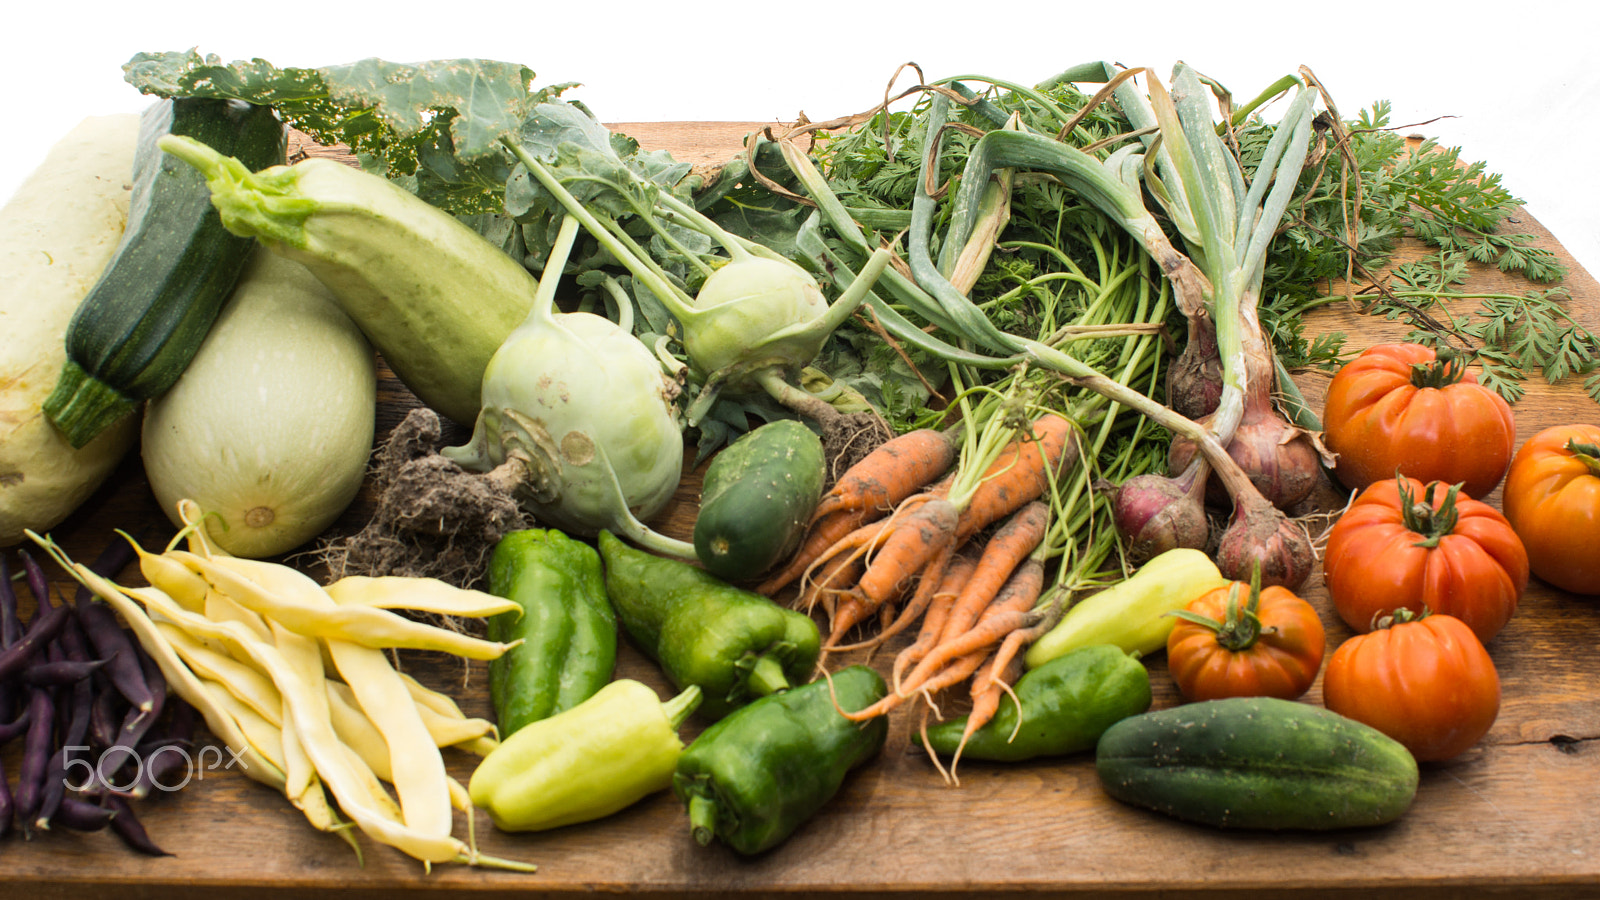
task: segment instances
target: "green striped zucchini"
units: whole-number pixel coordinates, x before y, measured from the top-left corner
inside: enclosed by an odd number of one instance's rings
[[[204,339],[250,255],[254,241],[226,232],[201,175],[157,148],[158,139],[167,134],[187,135],[260,169],[284,161],[285,131],[272,109],[223,100],[185,99],[159,101],[144,112],[135,160],[129,220],[116,254],[72,319],[66,338],[67,357],[53,391],[42,405],[46,415],[74,447],[82,447],[103,430],[132,413],[141,402],[161,394],[176,382]]]

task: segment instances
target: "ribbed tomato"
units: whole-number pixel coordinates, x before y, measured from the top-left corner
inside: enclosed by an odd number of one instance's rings
[[[1320,670],[1325,649],[1325,632],[1314,606],[1282,586],[1259,587],[1259,575],[1254,583],[1232,582],[1205,593],[1176,614],[1180,619],[1167,639],[1168,669],[1182,695],[1190,701],[1256,696],[1296,699],[1309,689]]]
[[[1330,658],[1323,680],[1324,705],[1330,710],[1378,729],[1406,746],[1420,762],[1453,758],[1479,741],[1496,720],[1500,703],[1500,683],[1492,659],[1468,627],[1453,616],[1434,614],[1416,618],[1403,611],[1369,634],[1356,635],[1339,646]]]
[[[1425,486],[1415,479],[1391,479],[1373,484],[1357,496],[1329,533],[1324,555],[1324,579],[1335,608],[1343,620],[1357,632],[1370,631],[1376,619],[1404,608],[1419,615],[1426,611],[1458,617],[1486,644],[1514,614],[1529,578],[1528,555],[1507,519],[1492,507],[1435,482]]]
[[[1525,546],[1533,573],[1552,585],[1578,594],[1600,594],[1600,552],[1596,552],[1596,535],[1600,533],[1600,426],[1588,424],[1558,425],[1543,430],[1522,444],[1511,465],[1501,497],[1505,515]]]
[[[1334,474],[1347,487],[1357,490],[1400,473],[1425,481],[1465,484],[1463,489],[1470,497],[1483,498],[1497,486],[1506,472],[1516,442],[1512,410],[1503,398],[1479,384],[1458,356],[1416,344],[1394,343],[1372,346],[1338,371],[1328,388],[1323,420],[1325,446],[1339,455]]]

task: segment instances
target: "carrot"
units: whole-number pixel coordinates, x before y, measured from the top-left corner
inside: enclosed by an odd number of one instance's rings
[[[959,628],[957,613],[968,594],[979,581],[979,575],[975,574],[946,624],[938,643],[920,662],[895,692],[904,695],[924,689],[925,683],[957,659],[1000,643],[1006,635],[1018,628],[1033,624],[1041,614],[1034,609],[1043,586],[1043,564],[1031,558],[1016,567],[999,591],[983,595],[993,597],[970,627]]]
[[[1052,474],[1065,466],[1068,440],[1074,432],[1073,423],[1058,415],[1048,412],[1033,423],[1033,435],[1010,443],[987,469],[980,484],[963,508],[956,532],[957,540],[964,540],[1044,494],[1048,490]],[[1077,449],[1075,443],[1071,449],[1075,460]]]
[[[804,574],[817,560],[839,540],[878,517],[874,510],[860,510],[852,512],[842,512],[813,522],[800,548],[782,570],[770,576],[755,589],[757,593],[770,597]]]
[[[937,641],[952,606],[976,568],[976,560],[967,555],[958,553],[951,560],[935,591],[930,595],[928,608],[923,618],[923,624],[916,641],[898,653],[892,669],[892,679],[897,694],[902,673],[906,667],[920,660]]]
[[[929,698],[938,691],[958,683],[968,677],[979,668],[988,656],[988,648],[982,648],[957,659],[919,686],[918,691]],[[887,714],[910,697],[891,692],[875,703],[857,712],[839,711],[850,721],[863,721]]]
[[[894,616],[885,618],[878,633],[869,639],[854,644],[832,647],[836,651],[863,649],[879,646],[905,629],[928,609],[931,600],[944,583],[944,576],[956,554],[957,548],[950,545],[924,571],[919,580],[917,590],[910,601]],[[887,604],[882,611],[888,612]]]
[[[883,541],[857,584],[857,594],[863,598],[867,613],[872,612],[889,599],[898,594],[953,542],[960,511],[950,500],[942,497],[932,497],[921,504],[901,521]]]
[[[831,622],[835,612],[836,597],[846,593],[859,577],[864,568],[864,564],[860,557],[838,555],[819,565],[816,577],[808,577],[802,580],[800,593],[793,607],[809,614],[819,603]]]
[[[1010,692],[1010,686],[1021,674],[1022,660],[1013,650],[1008,653],[1006,645],[1012,637],[1022,632],[1018,630],[1008,635],[1005,642],[988,657],[988,664],[973,679],[970,691],[972,704],[962,736],[952,757],[950,768],[950,779],[959,785],[955,772],[965,745],[975,731],[987,724],[997,712],[1002,695]]]
[[[821,499],[813,512],[813,522],[844,510],[875,509],[886,512],[946,472],[955,462],[958,446],[949,433],[926,427],[902,434],[879,446],[845,472]]]
[[[1020,564],[1034,551],[1043,539],[1049,523],[1049,507],[1042,502],[1033,501],[1015,512],[1007,522],[991,536],[984,546],[973,576],[964,588],[940,635],[940,643],[967,631],[1003,589]]]

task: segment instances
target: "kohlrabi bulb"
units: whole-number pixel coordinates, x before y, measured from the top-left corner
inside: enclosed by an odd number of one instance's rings
[[[795,331],[824,317],[830,307],[814,279],[796,265],[762,257],[749,257],[729,262],[708,278],[694,299],[695,315],[684,320],[683,344],[693,367],[703,374],[715,373],[736,365],[747,370],[772,366],[797,370],[814,359],[828,336],[828,332]]]
[[[445,449],[442,454],[467,468],[482,471],[495,467],[515,451],[529,457],[531,498],[523,503],[542,522],[577,534],[592,535],[600,530],[629,531],[621,526],[629,514],[643,521],[663,509],[680,481],[684,455],[684,442],[670,395],[675,386],[665,378],[659,360],[640,340],[607,318],[585,312],[534,317],[510,335],[491,360],[484,375],[481,409],[472,439],[465,447]]]

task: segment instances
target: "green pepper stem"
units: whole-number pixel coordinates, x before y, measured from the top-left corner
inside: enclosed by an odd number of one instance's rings
[[[689,796],[688,810],[693,836],[699,846],[708,846],[714,837],[717,818],[717,805],[715,799],[697,791]]]
[[[791,685],[780,661],[770,654],[759,657],[751,668],[746,683],[751,693],[757,696],[764,696],[788,689]]]
[[[700,704],[702,700],[702,689],[697,685],[690,684],[686,689],[670,700],[662,704],[662,710],[674,730],[678,729],[687,718]]]

